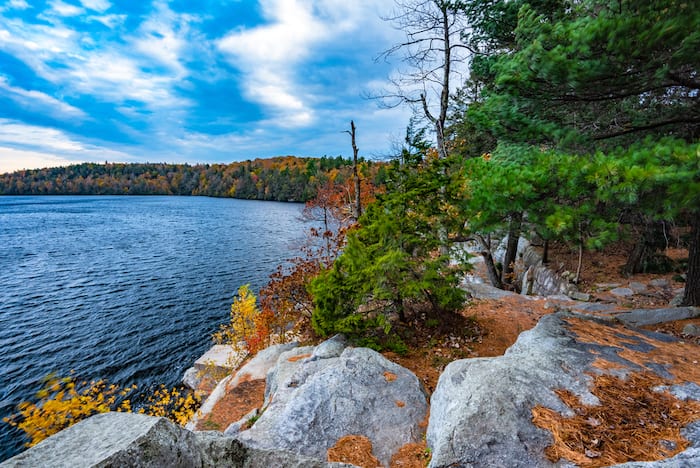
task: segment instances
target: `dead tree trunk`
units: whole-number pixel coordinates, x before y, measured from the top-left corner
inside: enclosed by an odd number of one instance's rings
[[[355,197],[354,216],[355,220],[358,220],[362,212],[361,199],[361,183],[358,168],[358,154],[359,150],[356,144],[356,128],[354,123],[351,119],[351,129],[349,133],[351,136],[351,143],[353,151],[353,174],[355,185]]]

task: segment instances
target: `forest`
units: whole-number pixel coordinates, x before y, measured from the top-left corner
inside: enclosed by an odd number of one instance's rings
[[[684,275],[683,305],[700,305],[700,54],[700,11],[684,0],[464,0],[397,1],[395,14],[387,20],[404,32],[407,40],[384,52],[383,57],[399,57],[406,67],[377,98],[386,105],[411,105],[415,117],[407,129],[405,144],[389,171],[386,192],[370,205],[342,241],[343,248],[333,263],[322,266],[307,287],[314,305],[311,320],[314,329],[323,336],[338,332],[366,336],[392,328],[386,317],[431,316],[439,323],[466,300],[458,284],[469,264],[457,258],[457,241],[477,241],[493,286],[517,291],[513,270],[519,236],[540,240],[544,248],[544,262],[551,242],[562,243],[578,253],[578,268],[572,282],[579,281],[582,260],[587,253],[623,240],[629,247],[629,257],[622,269],[626,276],[662,268],[664,250],[673,242],[688,247],[689,256]],[[508,239],[503,262],[495,262],[493,239]]]
[[[226,164],[205,164],[199,165],[152,163],[137,164],[111,163],[100,164],[86,163],[62,167],[20,171],[0,175],[0,195],[192,195],[262,200],[305,202],[316,196],[317,186],[330,182],[343,183],[352,173],[352,161],[341,157],[302,158],[286,156],[266,159],[258,159]],[[384,171],[381,165],[362,159],[359,163],[366,176],[380,183]]]

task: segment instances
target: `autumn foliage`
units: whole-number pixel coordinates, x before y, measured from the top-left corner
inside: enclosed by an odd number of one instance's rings
[[[18,407],[19,412],[3,421],[23,431],[28,439],[27,446],[33,446],[50,436],[76,423],[93,415],[111,411],[132,412],[132,405],[128,396],[136,392],[136,386],[121,388],[114,384],[108,384],[103,380],[89,382],[78,382],[73,376],[61,377],[50,375],[44,379],[42,387],[36,394],[36,402],[23,402]],[[175,388],[170,389],[162,386],[148,397],[148,402],[136,412],[148,415],[165,417],[183,426],[194,414],[199,405],[199,401],[195,395]]]
[[[102,380],[94,381],[89,383],[83,382],[79,384],[71,377],[60,378],[50,374],[44,380],[42,388],[36,393],[38,403],[23,402],[18,407],[19,413],[5,419],[7,423],[24,431],[29,439],[27,446],[31,446],[89,416],[114,410],[123,411],[131,411],[130,401],[126,399],[117,404],[117,399],[124,396],[131,391],[131,387],[120,390],[116,385],[108,385]]]
[[[257,299],[250,289],[250,285],[243,285],[239,289],[231,307],[230,322],[220,326],[219,331],[215,332],[212,337],[217,344],[228,344],[238,351],[254,354],[269,343],[274,315],[268,310],[261,311],[257,305]]]
[[[306,241],[300,248],[299,255],[289,260],[288,264],[279,266],[271,276],[269,282],[260,292],[262,313],[270,318],[271,333],[283,340],[284,331],[293,323],[300,328],[308,327],[314,309],[312,296],[308,291],[308,285],[321,271],[330,267],[338,256],[345,244],[346,235],[356,224],[353,208],[355,197],[355,187],[351,180],[335,176],[332,171],[330,179],[316,189],[317,196],[306,204],[303,213],[304,219],[314,224],[307,233]],[[361,165],[361,206],[368,206],[382,190],[371,181],[379,179],[377,173],[371,166]]]
[[[201,402],[195,393],[175,387],[170,389],[164,385],[160,385],[153,393],[149,395],[147,404],[138,410],[139,413],[158,417],[164,417],[183,426],[189,422],[195,412],[199,407]]]

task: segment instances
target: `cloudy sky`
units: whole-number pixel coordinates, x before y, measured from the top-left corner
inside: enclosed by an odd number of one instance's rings
[[[382,87],[394,65],[374,59],[385,49],[402,40],[402,34],[380,19],[393,5],[389,0],[5,0],[0,1],[0,172],[81,162],[225,162],[289,154],[301,156],[350,155],[349,120],[355,119],[361,156],[376,157],[388,154],[393,143],[401,138],[411,112],[406,109],[383,109],[363,96]]]

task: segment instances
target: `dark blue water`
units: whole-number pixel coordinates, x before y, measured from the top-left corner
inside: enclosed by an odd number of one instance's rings
[[[136,383],[141,390],[163,383],[169,386],[178,383],[185,369],[211,345],[210,335],[228,316],[233,295],[240,285],[249,283],[256,292],[279,263],[292,255],[303,234],[300,205],[197,197],[101,197],[0,197],[0,419],[14,412],[17,404],[32,397],[39,388],[42,377],[51,372],[66,376],[71,369],[79,379],[102,379],[124,386]],[[0,422],[0,462],[22,450],[23,440],[20,432]]]

